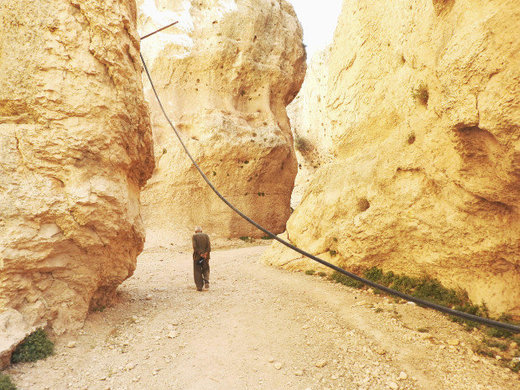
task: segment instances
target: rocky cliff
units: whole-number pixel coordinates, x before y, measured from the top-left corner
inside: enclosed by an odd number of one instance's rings
[[[295,208],[300,202],[305,189],[309,184],[317,169],[323,164],[333,160],[333,148],[332,139],[329,132],[332,126],[327,113],[327,101],[328,73],[324,70],[328,63],[330,55],[330,45],[314,54],[310,61],[301,90],[296,97],[287,108],[294,140],[294,148],[298,163],[298,170],[291,199],[291,207]]]
[[[328,81],[321,98],[324,113],[315,112],[319,123],[323,122],[333,161],[319,168],[287,225],[287,234],[292,242],[346,268],[378,266],[386,270],[418,276],[426,274],[440,279],[446,286],[464,288],[475,303],[486,302],[493,313],[506,312],[520,316],[520,181],[520,4],[516,1],[429,0],[392,2],[354,1],[345,1],[328,61],[319,68]],[[316,267],[277,246],[266,257],[269,262],[295,268]],[[306,91],[307,105],[317,104],[311,92]],[[319,127],[308,130],[319,132]]]
[[[143,41],[142,50],[167,111],[176,125],[193,156],[218,189],[243,212],[275,232],[283,231],[290,212],[290,197],[297,169],[288,117],[285,108],[298,92],[305,73],[305,53],[302,41],[302,31],[292,7],[284,0],[254,0],[154,1],[140,1],[140,28],[143,34],[175,21],[180,23]],[[156,169],[143,194],[144,217],[149,244],[168,243],[176,239],[180,231],[202,225],[207,232],[220,237],[263,235],[227,208],[207,187],[182,150],[175,136],[162,115],[146,80],[145,91],[151,106],[156,162]]]
[[[0,183],[0,312],[9,308],[20,312],[27,327],[49,325],[57,334],[80,326],[89,308],[105,305],[119,284],[134,272],[137,257],[143,246],[144,236],[139,207],[139,191],[153,171],[152,141],[148,110],[143,98],[135,2],[131,0],[109,1],[102,0],[70,1],[23,0],[0,3]],[[0,329],[8,329],[10,324],[0,324]]]

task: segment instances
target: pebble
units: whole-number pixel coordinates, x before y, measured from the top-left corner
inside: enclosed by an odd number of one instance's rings
[[[274,365],[275,369],[280,370],[282,367],[282,363],[278,362],[277,361]]]
[[[68,348],[75,348],[76,346],[76,341],[70,341],[67,345]]]
[[[477,356],[473,356],[472,359],[473,362],[479,362],[480,360],[481,359]]]
[[[327,365],[327,361],[325,360],[321,360],[319,361],[314,365],[318,368],[322,368],[326,366]]]
[[[448,339],[447,342],[448,345],[453,346],[458,346],[460,343],[460,341],[456,339]]]
[[[399,388],[399,386],[394,382],[389,382],[388,385],[390,389],[394,390],[398,390]]]
[[[152,300],[152,296],[153,295],[149,294],[144,298],[147,300]]]
[[[381,355],[385,355],[387,352],[387,351],[381,348],[378,348],[376,351],[377,354]]]
[[[270,357],[268,360],[269,363],[272,363],[276,360],[272,357]]]
[[[299,371],[295,371],[294,374],[296,376],[303,376],[303,371],[301,370],[297,370]]]
[[[173,331],[168,334],[168,338],[172,339],[177,337],[178,335],[179,334],[175,331]]]
[[[405,380],[409,377],[408,376],[405,372],[401,372],[399,375],[398,379],[401,380]]]

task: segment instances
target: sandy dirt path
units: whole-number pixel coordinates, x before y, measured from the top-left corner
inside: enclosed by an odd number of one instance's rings
[[[288,272],[267,267],[259,259],[266,246],[251,246],[213,252],[211,263],[211,287],[209,291],[197,292],[193,284],[191,255],[187,250],[159,247],[146,249],[140,257],[135,275],[121,286],[117,305],[92,313],[79,333],[59,338],[55,355],[43,361],[12,366],[7,372],[21,389],[356,389],[462,389],[520,389],[520,377],[490,359],[477,356],[470,349],[475,337],[438,313],[330,282],[320,277]],[[419,328],[430,328],[428,333],[420,333]]]

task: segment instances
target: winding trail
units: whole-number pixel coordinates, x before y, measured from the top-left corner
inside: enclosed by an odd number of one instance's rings
[[[438,313],[330,282],[320,277],[288,272],[267,267],[259,259],[266,246],[249,246],[228,250],[219,250],[212,253],[211,290],[197,293],[193,284],[191,255],[187,248],[147,248],[140,257],[136,274],[119,288],[118,304],[99,312],[91,313],[80,333],[59,338],[55,355],[43,361],[16,365],[7,371],[21,390],[54,389],[358,389],[461,389],[520,389],[520,376],[498,365],[492,359],[479,357],[470,350],[477,335],[467,332]],[[430,328],[428,333],[419,333],[419,328]]]

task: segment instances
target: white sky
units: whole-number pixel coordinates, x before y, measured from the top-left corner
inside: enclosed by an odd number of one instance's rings
[[[299,20],[302,25],[304,33],[303,41],[307,46],[308,59],[311,58],[315,51],[322,49],[328,44],[332,42],[333,35],[341,9],[342,0],[286,0],[293,5]]]

